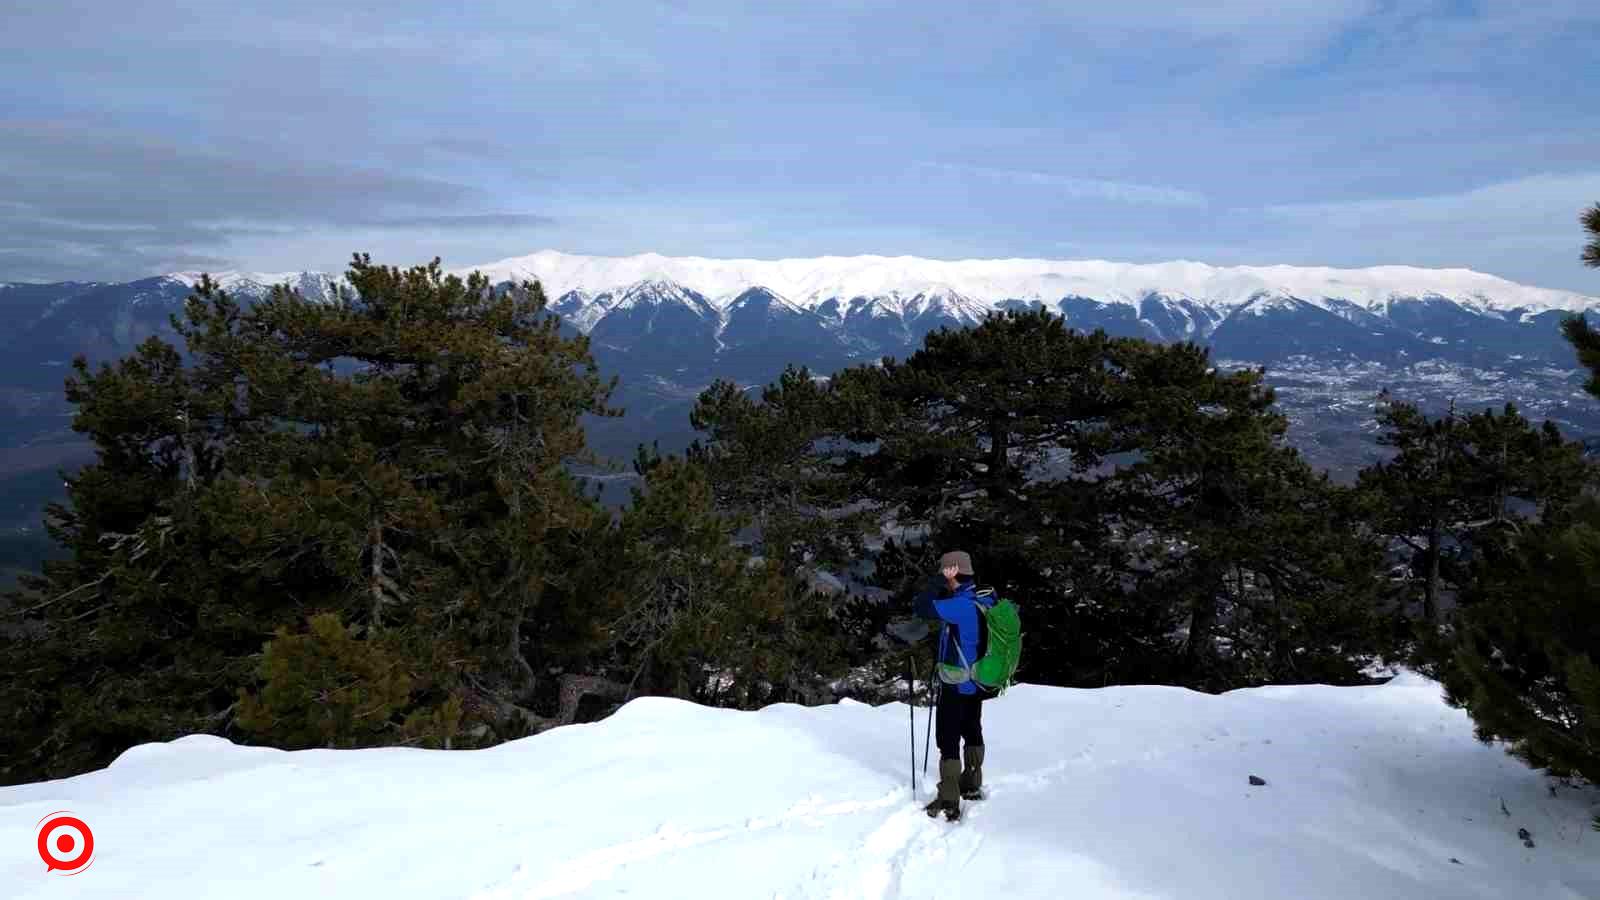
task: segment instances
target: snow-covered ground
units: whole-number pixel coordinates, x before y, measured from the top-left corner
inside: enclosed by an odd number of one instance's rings
[[[957,825],[928,819],[910,793],[907,709],[904,705],[777,706],[755,713],[714,710],[662,699],[637,699],[600,724],[574,726],[483,751],[368,750],[285,753],[200,737],[133,748],[106,770],[52,783],[0,788],[0,893],[9,898],[483,898],[598,897],[730,898],[879,897],[1219,898],[1600,898],[1600,833],[1589,830],[1594,794],[1564,789],[1552,797],[1543,778],[1473,738],[1467,716],[1442,704],[1436,684],[1404,674],[1383,687],[1271,687],[1212,696],[1157,685],[1076,691],[1023,685],[985,708],[990,796]],[[47,873],[36,852],[36,823],[59,809],[77,813],[95,832],[95,861],[73,877]],[[1532,833],[1532,850],[1515,835],[1521,826]]]

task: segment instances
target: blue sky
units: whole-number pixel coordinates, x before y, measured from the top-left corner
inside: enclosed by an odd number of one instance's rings
[[[0,11],[0,279],[127,278],[176,269],[338,270],[357,249],[386,262],[470,265],[549,248],[582,253],[777,257],[834,254],[1197,260],[1215,264],[1455,265],[1600,296],[1600,273],[1580,266],[1579,212],[1600,198],[1600,2],[1581,0],[1500,3],[1237,0],[1192,4],[1039,2],[523,2],[346,4],[300,0],[217,3],[61,0]]]

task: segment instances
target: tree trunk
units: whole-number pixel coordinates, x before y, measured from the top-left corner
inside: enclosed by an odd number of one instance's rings
[[[543,716],[498,695],[495,691],[478,686],[473,692],[480,703],[494,710],[502,722],[526,723],[536,733],[573,723],[576,718],[580,702],[585,696],[599,695],[615,699],[621,698],[626,692],[628,686],[599,676],[568,674],[562,677],[558,713],[552,717]]]
[[[474,701],[481,706],[491,708],[501,724],[512,723],[525,724],[535,733],[547,730],[560,724],[556,719],[542,716],[530,710],[506,700],[489,690],[479,687],[472,691]]]
[[[370,614],[370,628],[375,630],[380,627],[381,613],[385,600],[383,589],[383,554],[385,550],[383,543],[383,528],[381,519],[374,515],[369,525],[370,580],[369,587],[371,609]]]
[[[991,486],[989,492],[991,499],[1002,499],[1001,495],[1009,467],[1009,433],[1006,420],[998,418],[990,421],[990,448],[988,464],[988,474]]]
[[[187,488],[192,491],[196,488],[198,460],[196,452],[192,443],[192,433],[190,417],[186,411],[180,415],[182,423],[180,439],[184,458],[183,466],[185,471],[184,481]]]
[[[1495,506],[1493,513],[1492,520],[1497,526],[1504,521],[1505,517],[1507,499],[1510,488],[1509,482],[1510,478],[1508,456],[1508,450],[1503,439],[1500,451],[1500,466],[1497,479],[1494,502]]]
[[[1215,651],[1213,639],[1218,617],[1217,591],[1221,586],[1219,577],[1213,572],[1208,572],[1199,582],[1200,589],[1191,602],[1191,618],[1188,639],[1185,649],[1185,662],[1190,672],[1198,672],[1214,658]]]
[[[628,685],[613,681],[600,676],[567,674],[563,676],[560,697],[559,723],[563,725],[571,723],[575,720],[580,702],[586,696],[597,695],[611,699],[620,699],[628,693]]]
[[[1428,562],[1428,573],[1426,581],[1423,608],[1424,621],[1435,622],[1437,615],[1437,603],[1440,574],[1441,529],[1439,521],[1435,519],[1430,525],[1427,544]]]
[[[535,688],[537,677],[533,669],[521,652],[520,629],[524,617],[523,612],[519,610],[512,615],[507,635],[507,644],[505,648],[509,674],[512,680],[511,688],[512,696],[521,699],[530,698]]]

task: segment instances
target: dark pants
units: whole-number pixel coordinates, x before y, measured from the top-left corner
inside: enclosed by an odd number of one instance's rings
[[[937,704],[935,738],[942,759],[961,759],[961,742],[965,741],[968,746],[978,746],[983,744],[981,718],[983,695],[979,693],[969,695],[961,694],[955,686],[941,684]]]

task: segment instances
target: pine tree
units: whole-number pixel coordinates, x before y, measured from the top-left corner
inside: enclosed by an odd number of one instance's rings
[[[1383,429],[1377,443],[1397,450],[1393,458],[1360,471],[1357,483],[1374,497],[1375,526],[1379,532],[1399,540],[1412,550],[1422,569],[1422,620],[1436,622],[1444,579],[1446,541],[1470,518],[1473,501],[1467,489],[1463,460],[1463,442],[1454,408],[1438,419],[1429,419],[1413,404],[1397,401],[1386,394],[1380,397],[1377,418]]]
[[[242,691],[237,721],[242,729],[267,737],[284,749],[328,747],[345,748],[380,742],[396,711],[408,706],[413,686],[402,660],[386,649],[380,640],[363,640],[347,629],[335,613],[322,613],[312,617],[306,634],[294,634],[282,627],[265,648],[260,664],[261,692]]]
[[[1591,373],[1591,378],[1586,384],[1586,390],[1592,395],[1600,398],[1600,334],[1595,331],[1582,314],[1566,317],[1562,325],[1565,337],[1575,349],[1579,363]],[[1582,251],[1581,261],[1589,267],[1600,268],[1600,202],[1582,213],[1580,221],[1590,238]]]
[[[750,517],[755,549],[786,567],[844,565],[862,553],[861,532],[868,514],[838,512],[851,504],[853,486],[835,464],[849,451],[837,437],[844,429],[839,419],[844,413],[831,387],[804,368],[789,367],[755,399],[733,382],[718,380],[701,394],[691,416],[691,427],[705,435],[689,446],[686,456],[708,475],[718,508]]]
[[[1466,552],[1489,553],[1526,519],[1560,517],[1587,476],[1579,444],[1565,440],[1551,421],[1536,428],[1510,403],[1498,415],[1492,408],[1462,416],[1452,408],[1439,418],[1428,418],[1414,404],[1398,401],[1386,394],[1379,398],[1378,421],[1384,428],[1378,442],[1397,451],[1391,459],[1363,469],[1357,479],[1368,500],[1370,518],[1378,532],[1402,543],[1413,552],[1413,565],[1421,592],[1422,620],[1437,623],[1442,599],[1456,596],[1473,574]]]
[[[944,547],[971,551],[981,580],[1025,605],[1030,637],[1023,678],[1044,683],[1103,684],[1113,680],[1185,680],[1221,685],[1329,670],[1350,679],[1348,664],[1370,645],[1371,603],[1365,592],[1375,566],[1373,545],[1351,537],[1351,517],[1337,492],[1282,445],[1283,421],[1258,373],[1217,374],[1203,349],[1074,331],[1059,316],[1038,312],[994,314],[973,328],[933,331],[911,357],[836,372],[824,389],[790,375],[755,404],[730,385],[703,395],[696,426],[711,432],[717,459],[732,462],[712,475],[745,504],[823,483],[830,493],[806,510],[825,529],[845,507],[918,537],[888,542],[873,561],[878,583],[905,610]],[[1147,540],[1191,543],[1191,553],[1153,563],[1142,548]],[[1226,671],[1208,663],[1222,635],[1226,629],[1238,662]],[[871,627],[881,617],[855,603],[849,619]],[[1255,581],[1247,596],[1231,587],[1241,575]]]
[[[1062,318],[1041,310],[991,315],[974,328],[941,329],[926,336],[923,347],[904,362],[886,358],[881,365],[856,367],[835,376],[853,438],[876,446],[855,468],[869,497],[898,507],[917,520],[936,521],[960,514],[965,501],[980,494],[995,508],[1010,514],[1026,514],[1028,484],[1045,469],[1053,474],[1090,471],[1112,449],[1106,442],[1106,423],[1120,403],[1117,354],[1128,354],[1142,342],[1070,330]]]
[[[1517,549],[1488,570],[1468,594],[1459,619],[1452,663],[1442,669],[1448,701],[1470,712],[1479,738],[1485,741],[1503,741],[1514,755],[1557,777],[1579,777],[1600,785],[1600,605],[1596,601],[1595,586],[1600,583],[1600,501],[1590,498],[1580,503],[1570,521],[1532,526],[1517,542]]]
[[[924,538],[895,547],[908,556],[897,567],[921,576],[879,584],[895,594],[897,607],[906,610],[943,548],[960,547],[973,555],[979,580],[1025,606],[1031,642],[1020,676],[1039,683],[1102,683],[1109,678],[1156,676],[1148,666],[1171,626],[1164,610],[1125,604],[1120,589],[1125,552],[1114,540],[1095,472],[1110,454],[1132,450],[1129,436],[1112,432],[1111,420],[1129,407],[1127,367],[1148,346],[1141,341],[1073,330],[1058,316],[1042,311],[993,314],[972,328],[934,330],[911,357],[837,372],[833,382],[847,430],[841,437],[864,449],[839,461],[838,469],[853,481],[855,495],[883,518]]]
[[[1542,491],[1561,501],[1549,504],[1554,512],[1515,530],[1492,565],[1484,566],[1465,594],[1441,673],[1450,702],[1467,710],[1482,741],[1502,741],[1513,754],[1556,777],[1579,777],[1600,785],[1600,602],[1600,501],[1592,493],[1593,466],[1579,459],[1581,449],[1577,442],[1556,446],[1548,423],[1542,443],[1548,455],[1558,455],[1559,463],[1535,472]],[[1590,370],[1589,392],[1600,398],[1600,338],[1579,315],[1565,321],[1564,330],[1580,365]],[[1583,256],[1587,265],[1600,267],[1600,205],[1585,212],[1583,222],[1592,239]]]
[[[1184,344],[1151,350],[1130,374],[1137,398],[1115,427],[1134,436],[1140,454],[1111,478],[1119,516],[1139,549],[1132,563],[1139,597],[1180,604],[1185,628],[1181,666],[1176,676],[1186,683],[1212,689],[1285,681],[1354,682],[1362,659],[1377,647],[1371,584],[1379,566],[1377,547],[1356,528],[1355,508],[1325,475],[1319,477],[1285,440],[1287,424],[1260,369],[1221,373],[1212,367],[1205,348]]]
[[[771,702],[826,700],[819,686],[822,676],[838,673],[843,641],[826,600],[814,593],[793,568],[776,559],[757,557],[733,539],[746,521],[715,509],[711,477],[702,464],[679,457],[645,458],[639,464],[646,480],[607,537],[603,557],[609,560],[613,577],[608,590],[619,599],[619,612],[611,631],[615,639],[612,681],[627,680],[622,699],[639,694],[664,694],[711,704],[751,708]]]
[[[406,650],[406,664],[429,673],[377,731],[393,742],[424,738],[406,722],[448,721],[467,705],[497,714],[537,693],[540,680],[528,657],[542,654],[532,616],[546,595],[582,596],[562,579],[602,510],[581,493],[566,467],[584,454],[583,415],[614,415],[584,339],[562,337],[537,284],[496,292],[483,277],[444,276],[437,263],[401,271],[357,256],[334,303],[311,303],[285,287],[246,310],[206,278],[175,325],[192,361],[155,338],[113,368],[76,361],[66,394],[79,409],[73,426],[96,442],[100,458],[69,481],[69,505],[52,509],[52,537],[72,554],[26,585],[44,599],[18,608],[22,638],[4,648],[2,705],[13,727],[0,740],[9,778],[62,774],[103,763],[130,744],[231,728],[240,691],[278,689],[256,678],[263,643],[321,613],[335,614],[355,635]]]
[[[1600,203],[1597,203],[1582,213],[1580,220],[1589,237],[1589,241],[1583,249],[1582,260],[1587,266],[1600,268]]]

